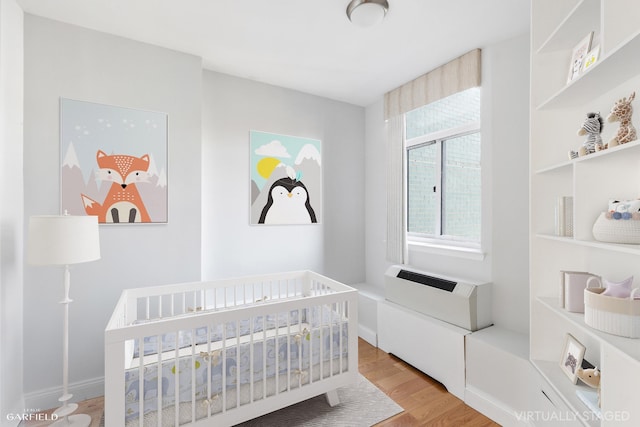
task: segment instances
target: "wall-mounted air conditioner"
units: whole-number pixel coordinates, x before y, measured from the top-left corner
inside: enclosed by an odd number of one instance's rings
[[[385,274],[385,296],[387,300],[424,314],[471,331],[475,331],[492,325],[491,306],[491,283],[471,283],[420,271],[406,266],[395,265],[388,268]]]

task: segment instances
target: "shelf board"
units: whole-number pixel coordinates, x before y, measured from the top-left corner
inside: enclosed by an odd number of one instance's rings
[[[640,245],[632,244],[621,244],[602,242],[591,240],[585,240],[542,233],[539,233],[535,236],[544,239],[557,241],[565,243],[594,248],[636,255],[640,255]]]
[[[571,49],[576,44],[592,30],[596,31],[596,28],[590,28],[584,22],[593,22],[596,26],[599,22],[600,10],[600,3],[596,0],[581,0],[568,14],[536,51],[536,53],[541,53],[555,51],[561,49]]]
[[[540,174],[557,171],[577,163],[593,161],[597,161],[597,160],[607,156],[612,156],[622,151],[635,149],[640,147],[640,140],[637,140],[610,148],[594,153],[574,159],[561,162],[557,164],[538,169],[535,173]]]
[[[611,88],[611,82],[623,83],[640,74],[640,57],[637,53],[640,49],[640,31],[624,42],[616,49],[605,55],[594,64],[589,70],[566,85],[545,101],[537,106],[538,110],[580,106],[592,100],[595,94],[602,94],[608,92]]]
[[[591,426],[596,427],[601,425],[600,421],[578,397],[575,391],[582,390],[594,390],[578,381],[578,384],[572,384],[568,378],[561,370],[559,366],[559,361],[531,360],[532,364],[549,383],[559,396],[561,396],[565,403],[582,423],[587,426]],[[589,414],[593,414],[592,416],[585,416]]]
[[[637,363],[640,362],[640,340],[636,339],[622,337],[599,331],[587,325],[584,321],[584,313],[572,313],[560,308],[559,299],[555,297],[537,297],[536,300],[550,310],[587,333],[589,335],[600,341],[605,343],[616,349]]]
[[[541,174],[558,171],[565,168],[572,166],[574,164],[575,160],[566,160],[566,161],[553,165],[542,168],[535,171],[536,174]]]

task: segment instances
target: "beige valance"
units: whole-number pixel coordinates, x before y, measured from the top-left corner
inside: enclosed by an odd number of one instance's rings
[[[458,92],[481,85],[481,49],[475,49],[385,94],[384,105],[385,120],[400,115]]]

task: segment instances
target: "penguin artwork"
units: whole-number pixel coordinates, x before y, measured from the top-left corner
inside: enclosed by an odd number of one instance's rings
[[[309,196],[306,188],[301,181],[287,177],[279,179],[273,183],[269,191],[268,199],[263,209],[258,224],[302,224],[317,223],[316,215],[310,204]]]

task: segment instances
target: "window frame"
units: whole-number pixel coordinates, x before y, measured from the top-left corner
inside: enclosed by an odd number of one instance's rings
[[[408,244],[414,244],[438,248],[469,250],[473,252],[481,250],[482,246],[482,221],[480,225],[480,237],[478,241],[470,240],[463,237],[442,234],[442,213],[443,203],[442,196],[443,142],[454,138],[476,133],[482,136],[481,119],[463,125],[434,132],[409,139],[404,139],[404,175],[405,209],[406,223],[405,230]],[[409,150],[436,143],[438,162],[436,166],[437,179],[440,183],[436,191],[438,198],[437,224],[440,234],[436,235],[414,232],[409,232],[409,213],[408,182]],[[406,115],[404,115],[404,129],[406,129]],[[481,193],[481,207],[483,198]]]

